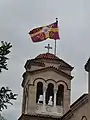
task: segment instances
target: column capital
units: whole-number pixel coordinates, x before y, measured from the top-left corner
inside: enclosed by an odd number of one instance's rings
[[[54,91],[56,94],[58,89],[56,88],[55,88]]]
[[[45,101],[46,97],[46,89],[47,89],[45,85],[43,88],[43,104],[45,107],[45,103],[46,99]]]
[[[56,99],[57,89],[54,89],[54,107],[56,107]]]
[[[46,91],[47,87],[43,87],[43,91]]]

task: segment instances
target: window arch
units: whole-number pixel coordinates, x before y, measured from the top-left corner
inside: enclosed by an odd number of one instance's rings
[[[83,120],[87,120],[86,116],[84,116],[80,119]]]
[[[42,82],[38,82],[37,85],[36,100],[36,103],[43,103],[43,83]]]
[[[54,85],[51,83],[49,83],[46,91],[46,104],[51,105],[53,104],[54,96]],[[49,104],[49,102],[50,102],[50,103]]]
[[[58,105],[62,106],[63,104],[64,92],[64,85],[60,84],[58,87],[56,98],[56,105]]]

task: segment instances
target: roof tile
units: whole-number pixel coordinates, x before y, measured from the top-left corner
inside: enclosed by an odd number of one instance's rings
[[[55,60],[60,60],[58,57],[53,54],[49,53],[44,53],[39,55],[34,59],[42,59],[40,58],[44,59],[48,59]]]

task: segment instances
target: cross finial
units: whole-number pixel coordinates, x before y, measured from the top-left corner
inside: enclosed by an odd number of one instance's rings
[[[51,45],[49,44],[47,44],[49,45],[44,47],[48,49],[48,52],[49,54],[49,50],[53,48],[49,46]]]

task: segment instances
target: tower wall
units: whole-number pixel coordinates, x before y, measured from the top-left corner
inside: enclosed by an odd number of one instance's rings
[[[66,113],[69,109],[70,103],[71,85],[71,80],[73,77],[71,76],[71,72],[73,68],[68,64],[54,55],[49,53],[48,53],[41,55],[32,60],[28,60],[25,65],[26,72],[23,75],[23,80],[22,84],[23,88],[23,95],[22,110],[22,114],[32,115],[31,114],[37,115],[41,115],[48,116],[46,115],[57,117],[59,117]]]
[[[38,82],[42,82],[43,83],[43,87],[47,89],[48,84],[51,83],[54,85],[54,90],[57,90],[58,89],[58,85],[62,84],[63,86],[64,84],[64,93],[63,108],[63,114],[69,109],[70,101],[71,84],[71,81],[67,78],[61,75],[56,73],[57,72],[51,71],[46,71],[44,72],[36,73],[32,75],[28,73],[26,83],[24,89],[28,88],[28,94],[27,103],[27,107],[25,107],[25,113],[29,114],[30,113],[34,113],[36,114],[37,105],[36,104],[36,92],[37,84]],[[24,98],[26,99],[25,96]]]

